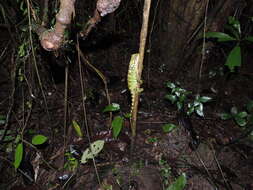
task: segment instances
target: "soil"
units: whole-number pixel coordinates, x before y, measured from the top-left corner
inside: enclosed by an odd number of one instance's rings
[[[228,112],[232,106],[236,106],[240,110],[245,110],[245,105],[253,98],[252,77],[253,66],[249,64],[243,65],[238,72],[232,74],[223,70],[224,58],[214,49],[209,58],[205,61],[199,91],[202,96],[212,96],[212,101],[204,105],[204,117],[200,117],[194,114],[190,117],[190,121],[200,140],[200,144],[194,149],[190,146],[193,140],[188,130],[179,124],[177,108],[164,98],[169,91],[166,87],[166,81],[180,81],[181,87],[193,92],[188,101],[192,101],[198,90],[197,72],[188,63],[175,74],[170,72],[165,63],[159,63],[159,55],[152,55],[150,59],[145,61],[143,77],[143,91],[140,98],[137,127],[137,135],[134,141],[133,149],[131,151],[131,132],[129,120],[125,118],[123,128],[118,138],[113,138],[110,126],[110,114],[102,112],[108,103],[103,82],[95,71],[84,65],[82,75],[84,79],[85,89],[84,108],[78,62],[74,58],[69,65],[67,101],[65,98],[65,79],[66,59],[61,54],[57,59],[53,53],[45,53],[46,57],[41,56],[38,62],[42,78],[44,97],[41,92],[37,79],[29,72],[29,77],[34,80],[25,80],[17,82],[15,88],[14,104],[9,125],[14,137],[25,126],[23,137],[27,142],[31,142],[32,137],[36,134],[42,134],[48,138],[47,143],[42,146],[34,147],[25,142],[25,151],[22,163],[19,169],[15,171],[12,165],[14,154],[14,147],[9,147],[9,152],[1,151],[0,173],[2,174],[0,181],[0,189],[21,190],[54,190],[58,189],[85,190],[100,190],[105,189],[122,190],[164,190],[171,184],[184,172],[187,177],[186,190],[253,190],[253,151],[252,136],[238,139],[245,131],[232,120],[221,120],[219,114],[224,112]],[[106,77],[111,102],[119,104],[121,108],[119,112],[113,113],[113,117],[129,112],[131,102],[127,87],[126,78],[129,59],[132,52],[135,48],[130,38],[124,36],[108,47],[99,49],[99,42],[94,42],[90,45],[85,45],[85,41],[81,41],[80,45],[84,51],[88,50],[87,59]],[[8,53],[0,67],[0,83],[1,87],[0,96],[0,114],[5,115],[11,107],[11,95],[13,88],[12,78],[13,68],[11,49],[7,49]],[[91,143],[97,140],[105,140],[105,146],[96,158],[85,164],[80,164],[81,153],[89,146],[89,135]],[[77,121],[83,130],[83,137],[79,138],[72,125],[72,121]],[[162,126],[168,123],[173,123],[179,127],[168,133],[164,132]],[[65,152],[71,152],[72,160],[77,160],[77,165],[66,166],[68,160]],[[211,77],[209,72],[221,70],[225,72],[216,72],[216,76]],[[12,143],[6,142],[0,146],[6,149]],[[1,44],[6,37],[1,30]],[[65,119],[67,123],[64,142],[64,125]],[[67,113],[65,107],[65,100],[68,106]],[[88,123],[88,134],[85,127]],[[111,33],[109,39],[114,40]],[[0,124],[2,130],[5,124]]]

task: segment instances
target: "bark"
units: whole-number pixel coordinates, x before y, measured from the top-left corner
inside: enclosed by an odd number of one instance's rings
[[[200,37],[199,35],[203,33],[203,24],[205,13],[205,11],[208,0],[173,0],[169,1],[161,3],[161,11],[159,16],[161,20],[160,24],[160,28],[163,28],[158,31],[159,42],[160,47],[161,61],[166,63],[169,71],[174,72],[176,68],[186,61],[193,52],[194,47],[193,43]],[[223,0],[215,1],[209,0],[209,7],[207,16],[208,26],[209,30],[216,31],[222,31],[224,24],[227,20],[228,16],[234,11],[237,6],[238,2],[242,2],[244,0]],[[166,7],[166,11],[164,10]]]
[[[64,32],[66,28],[71,22],[72,16],[74,13],[74,6],[75,0],[61,0],[60,10],[56,16],[56,25],[55,23],[54,29],[44,30],[46,31],[41,30],[39,31],[43,31],[40,35],[40,41],[42,46],[45,50],[50,51],[56,50],[61,47],[62,44],[64,39]]]

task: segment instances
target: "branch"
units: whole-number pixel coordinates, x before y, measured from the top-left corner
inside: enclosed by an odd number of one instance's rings
[[[48,51],[52,51],[56,50],[60,48],[63,42],[64,38],[64,32],[66,28],[71,22],[72,16],[74,13],[74,6],[75,0],[61,0],[60,9],[56,16],[56,23],[53,29],[49,29],[47,30],[42,27],[39,27],[37,28],[39,36],[40,36],[40,42],[43,48]]]

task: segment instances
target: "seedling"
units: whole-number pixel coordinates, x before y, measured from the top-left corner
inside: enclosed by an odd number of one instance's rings
[[[69,152],[66,152],[65,155],[66,159],[66,163],[64,165],[64,169],[67,169],[69,171],[75,171],[75,170],[78,166],[78,162],[79,164],[78,160]]]
[[[124,123],[124,119],[127,118],[131,117],[130,116],[129,114],[125,114],[124,116],[119,115],[114,117],[111,125],[113,133],[113,137],[116,138],[118,137],[122,129]],[[103,109],[104,114],[106,112],[118,112],[120,109],[120,105],[116,103],[112,103],[111,105],[106,106],[104,110]]]
[[[239,127],[244,127],[250,122],[252,122],[253,110],[253,101],[250,101],[246,106],[246,110],[244,111],[239,112],[237,108],[235,106],[230,109],[230,113],[222,113],[220,116],[222,120],[224,120],[233,119],[237,125],[241,126]]]
[[[171,82],[167,82],[167,87],[171,89],[171,92],[164,97],[169,100],[170,100],[172,104],[176,104],[178,111],[181,111],[187,99],[187,96],[192,93],[178,86],[181,84],[177,83],[177,84]],[[187,110],[185,110],[188,115],[190,115],[195,112],[198,115],[202,117],[204,116],[203,105],[205,103],[211,101],[211,98],[206,96],[201,96],[197,95],[194,100],[193,102],[189,102],[187,105]]]
[[[20,165],[21,163],[22,162],[24,149],[23,147],[23,143],[21,139],[20,135],[18,135],[15,140],[15,144],[17,144],[15,151],[15,156],[14,163],[13,163],[16,170]],[[47,137],[46,137],[42,135],[35,135],[32,139],[32,144],[35,145],[35,146],[44,144],[47,141]]]
[[[164,186],[167,187],[168,187],[169,183],[169,177],[171,177],[171,168],[167,162],[166,160],[160,159],[159,161],[160,171],[163,181]]]

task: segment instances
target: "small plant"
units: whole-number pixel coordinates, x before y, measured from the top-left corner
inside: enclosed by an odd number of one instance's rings
[[[171,175],[171,168],[167,162],[166,160],[160,159],[159,161],[160,171],[163,181],[164,186],[167,187],[169,186],[169,178]]]
[[[241,48],[245,43],[243,42],[248,42],[253,43],[253,36],[243,36],[242,34],[240,22],[235,17],[231,17],[231,15],[228,19],[228,23],[226,26],[227,31],[228,29],[228,33],[218,32],[207,32],[205,35],[206,38],[216,38],[218,42],[224,43],[227,42],[234,42],[235,45],[234,46],[229,53],[227,57],[225,65],[228,67],[231,72],[234,72],[235,67],[240,67],[242,62],[241,53]]]
[[[156,137],[150,137],[146,140],[150,143],[157,143],[158,142],[158,138]]]
[[[169,184],[169,179],[171,176],[171,168],[167,162],[166,160],[160,159],[159,162],[160,170],[163,181],[164,189],[167,190],[183,190],[186,184],[186,177],[185,173],[184,173],[176,179],[176,181],[170,185]]]
[[[21,139],[20,135],[18,135],[15,140],[16,146],[15,152],[15,156],[14,163],[13,163],[16,170],[20,165],[21,163],[22,162],[24,149],[23,147],[23,143]],[[36,146],[44,144],[47,140],[47,137],[46,137],[42,135],[35,135],[32,139],[32,144]]]
[[[244,127],[250,122],[251,122],[253,115],[253,101],[250,101],[246,106],[246,110],[244,111],[239,112],[237,108],[235,106],[230,109],[230,113],[222,113],[220,116],[222,120],[224,120],[233,119],[237,125],[241,126],[239,127]]]
[[[66,152],[65,155],[66,159],[66,163],[64,165],[64,169],[67,169],[69,171],[75,171],[78,166],[79,162],[78,161],[70,152]]]
[[[169,100],[170,100],[172,104],[176,104],[178,111],[181,111],[187,99],[187,96],[192,93],[180,87],[179,88],[180,84],[178,83],[167,82],[167,87],[171,89],[171,92],[164,97]],[[194,100],[193,102],[189,102],[187,105],[187,109],[186,112],[189,116],[190,115],[195,112],[198,115],[202,117],[204,116],[203,105],[205,103],[210,101],[212,99],[209,97],[205,96],[201,96],[197,95]]]
[[[113,133],[113,137],[116,138],[118,137],[122,129],[125,117],[126,118],[130,118],[130,115],[128,114],[124,114],[124,116],[116,116],[114,117],[111,125]],[[116,112],[120,110],[120,105],[116,103],[112,103],[111,105],[106,106],[104,110],[103,111],[104,113],[109,112]]]

